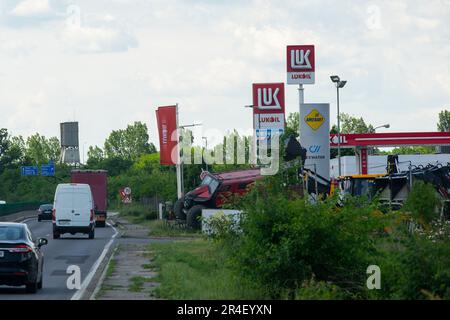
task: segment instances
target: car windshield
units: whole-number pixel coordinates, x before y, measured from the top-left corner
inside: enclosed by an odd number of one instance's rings
[[[51,210],[53,207],[53,205],[52,205],[46,204],[48,205],[41,205],[40,208],[42,210]]]
[[[207,185],[210,193],[214,193],[219,185],[219,181],[218,181],[215,179],[208,175],[202,180],[201,186]]]
[[[0,241],[12,241],[19,240],[24,238],[23,228],[19,226],[0,226]]]

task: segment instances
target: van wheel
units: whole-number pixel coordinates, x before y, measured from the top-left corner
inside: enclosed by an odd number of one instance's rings
[[[188,212],[187,217],[187,226],[191,228],[196,230],[201,228],[201,223],[200,219],[202,214],[202,210],[206,208],[205,206],[201,205],[196,205],[191,208]]]
[[[56,232],[53,232],[53,239],[60,239],[60,234]]]
[[[39,216],[38,218],[38,222],[41,222],[41,218]]]
[[[93,230],[92,229],[89,233],[89,239],[94,239],[95,235],[95,231]]]
[[[26,292],[29,293],[36,293],[38,289],[38,284],[36,280],[35,282],[27,283],[26,286]]]

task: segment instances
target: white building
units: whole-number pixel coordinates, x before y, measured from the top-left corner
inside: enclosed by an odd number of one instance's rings
[[[421,165],[425,166],[429,164],[435,164],[440,163],[444,165],[450,162],[450,154],[412,154],[410,155],[399,155],[398,159],[400,171],[407,171],[410,164],[417,166]],[[368,174],[381,174],[386,173],[387,159],[387,155],[370,155],[368,158]],[[341,159],[341,174],[346,176],[357,174],[359,173],[356,165],[356,160],[355,156],[343,156]],[[335,179],[338,175],[338,158],[330,159],[330,177]]]

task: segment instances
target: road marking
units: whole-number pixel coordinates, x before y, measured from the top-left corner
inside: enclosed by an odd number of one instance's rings
[[[111,227],[114,231],[115,233],[111,238],[111,239],[106,245],[101,255],[100,256],[91,268],[88,274],[85,278],[81,285],[81,287],[71,298],[71,300],[80,300],[81,298],[84,294],[93,277],[110,248],[115,239],[118,234],[118,232],[114,226],[113,226],[109,223],[106,224]]]

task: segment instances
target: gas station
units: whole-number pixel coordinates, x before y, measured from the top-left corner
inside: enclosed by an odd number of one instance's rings
[[[354,148],[356,159],[356,167],[359,174],[368,174],[369,163],[368,148],[375,147],[387,147],[410,146],[441,146],[450,145],[450,132],[394,132],[390,133],[374,133],[352,134],[340,134],[340,148]],[[338,148],[338,134],[330,134],[330,148]]]

